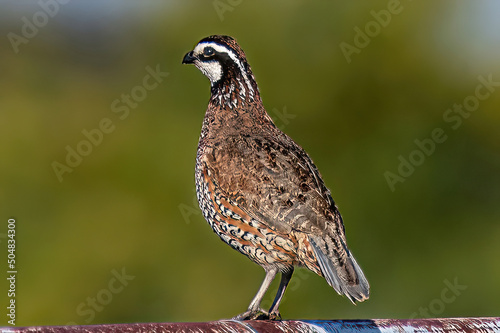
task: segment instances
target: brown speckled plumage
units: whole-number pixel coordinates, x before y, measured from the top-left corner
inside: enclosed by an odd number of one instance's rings
[[[198,148],[196,164],[196,185],[198,200],[204,216],[216,234],[226,243],[266,269],[266,279],[247,311],[236,319],[279,318],[279,304],[295,266],[306,267],[322,277],[340,294],[346,295],[352,302],[366,300],[369,296],[369,285],[347,246],[342,218],[315,165],[305,151],[289,137],[275,126],[263,106],[256,83],[244,53],[232,37],[215,35],[201,40],[194,49],[185,56],[183,63],[193,63],[211,80],[211,98],[204,119]],[[278,271],[282,273],[282,280],[274,304],[268,312],[260,309],[260,302],[270,283]]]

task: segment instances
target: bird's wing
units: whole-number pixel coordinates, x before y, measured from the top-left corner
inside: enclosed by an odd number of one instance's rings
[[[238,135],[226,137],[224,141],[216,143],[206,156],[207,165],[210,169],[220,190],[224,193],[251,217],[265,224],[271,228],[285,233],[294,230],[309,233],[316,231],[329,229],[339,236],[341,242],[345,244],[344,228],[340,214],[316,167],[305,151],[282,132],[282,136],[248,136]]]

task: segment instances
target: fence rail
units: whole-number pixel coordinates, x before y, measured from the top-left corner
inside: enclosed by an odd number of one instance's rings
[[[405,320],[395,319],[349,320],[300,320],[278,321],[246,321],[224,320],[209,322],[187,323],[149,323],[93,325],[83,326],[45,326],[23,327],[1,327],[1,333],[13,332],[48,333],[64,333],[83,332],[87,333],[136,332],[144,333],[149,332],[159,333],[164,332],[173,332],[198,333],[202,332],[249,333],[264,332],[268,333],[281,332],[308,332],[312,333],[345,332],[361,332],[365,333],[378,332],[382,333],[397,332],[413,332],[418,333],[431,332],[435,333],[458,332],[500,332],[500,318],[487,317],[489,318],[468,318],[412,319]]]

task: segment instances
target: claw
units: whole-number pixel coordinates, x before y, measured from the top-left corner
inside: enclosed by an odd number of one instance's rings
[[[249,310],[232,318],[234,320],[270,320],[268,319],[274,320],[274,318],[266,311],[262,309],[257,309],[259,310]]]
[[[279,310],[274,312],[269,313],[269,320],[282,320],[281,314],[280,314]]]

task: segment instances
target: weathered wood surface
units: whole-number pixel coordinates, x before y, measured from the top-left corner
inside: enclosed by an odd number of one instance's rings
[[[378,332],[413,332],[417,333],[431,332],[435,333],[444,332],[500,332],[500,318],[468,318],[414,319],[403,320],[395,319],[353,320],[333,320],[329,321],[303,320],[275,321],[243,321],[225,320],[209,322],[189,323],[150,323],[93,325],[85,326],[50,326],[28,327],[3,327],[1,333],[14,332],[66,333],[80,332],[91,333],[130,332],[139,332],[143,333],[150,332],[158,333],[163,332],[190,332],[194,333],[209,332],[236,333],[275,332],[309,332],[313,333],[344,332],[361,332],[365,333]]]

